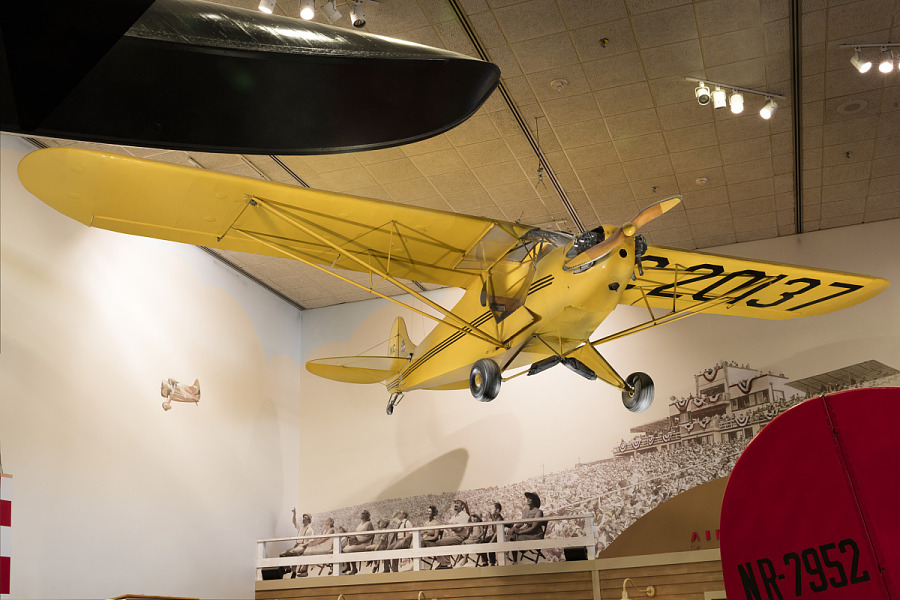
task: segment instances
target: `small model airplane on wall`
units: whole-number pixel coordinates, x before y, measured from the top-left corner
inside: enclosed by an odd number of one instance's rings
[[[625,407],[634,412],[645,410],[653,400],[653,381],[640,371],[622,378],[596,348],[602,343],[699,313],[778,319],[817,315],[845,308],[871,298],[886,288],[889,282],[879,278],[648,245],[638,230],[680,203],[678,196],[655,203],[621,226],[597,228],[577,235],[512,223],[308,189],[85,150],[51,148],[32,152],[19,163],[19,178],[30,192],[57,210],[89,226],[215,248],[294,258],[395,302],[374,289],[376,281],[388,280],[444,316],[439,318],[406,304],[409,309],[440,322],[417,347],[410,341],[402,318],[394,322],[387,355],[311,359],[306,368],[318,376],[349,383],[385,383],[390,395],[386,413],[391,414],[405,392],[418,389],[448,390],[469,388],[476,400],[489,401],[498,396],[504,373],[527,367],[514,375],[534,375],[560,363],[587,379],[600,379],[620,390]],[[646,322],[593,341],[589,338],[618,304],[645,306],[651,315]],[[408,280],[465,288],[465,294],[452,309],[444,308],[410,287]],[[370,273],[370,287],[342,277],[334,268]],[[667,309],[666,315],[657,318],[652,309]]]

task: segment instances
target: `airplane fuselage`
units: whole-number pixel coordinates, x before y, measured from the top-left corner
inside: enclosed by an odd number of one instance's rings
[[[561,356],[585,342],[619,302],[635,266],[633,238],[628,238],[610,253],[583,271],[563,270],[568,246],[557,247],[539,259],[524,305],[498,323],[488,306],[483,303],[483,284],[479,280],[469,287],[452,311],[482,331],[502,341],[500,345],[490,343],[475,336],[459,331],[444,323],[439,323],[418,346],[398,376],[387,382],[389,391],[396,392],[420,389],[461,389],[468,386],[469,373],[474,363],[481,358],[492,358],[503,370],[527,365],[541,358],[553,355]]]

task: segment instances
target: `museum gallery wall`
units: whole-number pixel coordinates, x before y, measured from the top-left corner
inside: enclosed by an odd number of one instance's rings
[[[252,597],[256,539],[295,533],[289,522],[298,487],[300,316],[297,311],[197,248],[90,229],[57,213],[22,190],[15,172],[19,159],[33,148],[22,140],[3,135],[0,294],[0,448],[3,470],[12,475],[16,494],[11,531],[11,598],[114,597],[125,593],[205,597]],[[199,380],[199,402],[176,402],[179,392],[190,399],[194,381]],[[171,390],[168,402],[160,393],[165,386]]]
[[[601,346],[600,350],[619,372],[647,371],[656,382],[656,402],[643,414],[628,413],[613,387],[585,380],[562,367],[505,382],[496,401],[479,404],[467,391],[410,392],[390,417],[384,413],[388,395],[383,386],[342,384],[311,376],[301,365],[313,357],[384,353],[393,318],[403,316],[414,344],[432,327],[432,321],[381,299],[308,311],[300,314],[194,248],[88,229],[56,213],[21,190],[14,167],[29,147],[19,140],[3,138],[2,321],[0,440],[5,470],[14,474],[17,500],[13,553],[17,566],[14,594],[20,597],[107,597],[124,593],[251,597],[256,539],[292,534],[290,507],[312,514],[317,531],[328,516],[352,530],[361,507],[369,508],[375,522],[404,507],[418,526],[429,503],[437,506],[444,520],[453,497],[466,499],[472,512],[486,513],[499,500],[508,519],[520,516],[525,490],[539,493],[545,514],[593,513],[601,550],[634,520],[671,496],[727,474],[748,439],[779,411],[802,398],[822,373],[853,373],[855,385],[896,384],[900,358],[900,268],[891,257],[900,256],[900,220],[719,248],[720,253],[876,275],[896,283],[871,301],[831,315],[782,322],[702,315]],[[645,319],[645,310],[620,307],[597,333],[611,332]],[[164,411],[159,381],[169,379],[174,402]],[[460,296],[458,289],[429,293],[445,306]]]

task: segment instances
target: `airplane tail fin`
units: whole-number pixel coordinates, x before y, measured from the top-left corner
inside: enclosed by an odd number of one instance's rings
[[[392,357],[407,358],[414,352],[416,345],[410,341],[405,323],[402,317],[397,317],[393,324],[388,345],[388,355]]]

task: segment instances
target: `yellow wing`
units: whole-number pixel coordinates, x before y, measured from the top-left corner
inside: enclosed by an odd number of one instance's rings
[[[712,301],[703,312],[769,319],[784,319],[822,314],[849,307],[875,296],[888,286],[888,282],[881,278],[697,252],[650,246],[643,256],[643,275],[627,286],[620,303],[640,306],[646,302],[650,307],[684,310],[704,302]]]
[[[28,190],[55,209],[85,224],[115,231],[222,249],[278,256],[293,255],[314,263],[342,269],[367,271],[370,266],[392,277],[467,288],[486,269],[504,256],[530,228],[517,224],[343,195],[104,153],[66,148],[47,148],[30,153],[19,164],[19,177]]]
[[[378,383],[396,375],[408,361],[407,358],[372,356],[350,356],[346,357],[323,358],[311,360],[306,363],[306,367],[309,372],[321,377],[347,383]]]

